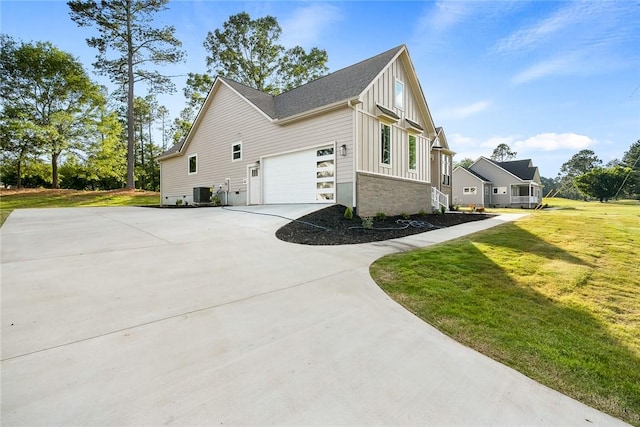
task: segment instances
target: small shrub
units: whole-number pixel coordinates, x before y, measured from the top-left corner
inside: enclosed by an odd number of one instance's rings
[[[353,218],[353,210],[349,207],[348,206],[345,210],[344,214],[344,218],[347,220],[352,220]]]
[[[427,213],[423,208],[421,211],[420,209],[419,215],[424,217],[425,215],[426,217]]]
[[[216,194],[211,197],[211,203],[215,206],[219,206],[221,205],[221,201],[219,196]]]
[[[443,204],[440,208],[441,214],[443,214],[444,215],[447,209]]]
[[[373,218],[369,217],[366,217],[362,218],[362,227],[366,229],[372,229],[373,225]]]
[[[404,213],[401,213],[401,217],[406,220],[410,218],[410,215],[406,213],[402,212]]]
[[[175,203],[177,207],[178,206],[181,206],[183,204],[183,200],[181,199],[177,199]]]
[[[383,212],[379,212],[375,214],[375,219],[379,221],[385,221],[386,217],[386,214]]]

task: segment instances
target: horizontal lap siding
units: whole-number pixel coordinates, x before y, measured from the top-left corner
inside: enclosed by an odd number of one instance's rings
[[[502,205],[506,205],[510,204],[511,191],[510,186],[513,184],[523,183],[519,179],[495,165],[484,159],[480,158],[476,163],[472,165],[471,169],[480,175],[491,181],[493,185],[493,188],[498,187],[507,187],[507,194],[492,194],[491,197],[492,204]]]
[[[336,142],[338,147],[343,144],[347,145],[347,156],[337,156],[337,182],[352,182],[352,112],[345,104],[345,108],[311,118],[283,125],[274,124],[237,94],[222,83],[218,88],[198,127],[195,131],[184,155],[164,161],[162,165],[162,194],[190,191],[195,186],[224,186],[225,178],[230,178],[230,191],[246,192],[247,166],[252,165],[262,157],[320,145],[330,145]],[[189,155],[198,153],[198,174],[187,175],[187,160]],[[242,160],[232,161],[232,145],[242,141]]]
[[[454,183],[452,204],[456,204],[465,206],[471,204],[479,205],[483,203],[484,186],[480,180],[464,170],[456,169],[453,173],[452,179]],[[477,195],[468,194],[464,194],[464,187],[476,187],[477,191]],[[485,198],[485,204],[488,204],[489,197],[488,194]]]

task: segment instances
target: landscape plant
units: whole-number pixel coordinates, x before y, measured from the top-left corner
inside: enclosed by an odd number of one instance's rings
[[[365,229],[372,229],[373,227],[373,218],[371,217],[366,217],[362,218],[362,227]]]
[[[348,220],[352,220],[353,218],[353,211],[350,207],[346,207],[344,214],[344,218]]]

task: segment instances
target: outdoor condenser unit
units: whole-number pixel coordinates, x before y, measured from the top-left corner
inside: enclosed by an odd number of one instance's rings
[[[193,204],[201,204],[210,203],[212,194],[211,187],[193,187]]]

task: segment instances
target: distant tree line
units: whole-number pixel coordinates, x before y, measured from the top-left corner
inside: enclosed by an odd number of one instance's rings
[[[134,188],[158,191],[160,182],[157,156],[174,144],[185,138],[216,76],[226,76],[254,88],[276,94],[327,74],[327,52],[314,47],[308,52],[299,46],[287,50],[278,43],[282,30],[275,18],[270,16],[254,19],[244,12],[230,17],[221,29],[209,32],[203,44],[208,53],[206,60],[207,73],[189,73],[185,90],[185,108],[172,120],[166,107],[158,103],[157,94],[175,91],[171,78],[160,73],[152,67],[183,61],[185,54],[172,26],[157,28],[152,25],[154,15],[167,9],[168,0],[72,0],[68,3],[71,18],[78,26],[95,28],[96,35],[87,39],[87,44],[97,49],[97,60],[93,65],[98,73],[109,77],[115,88],[111,91],[93,82],[82,65],[72,54],[60,50],[49,42],[24,42],[0,33],[0,180],[5,186],[92,189]],[[141,86],[146,92],[143,96],[137,95]]]

